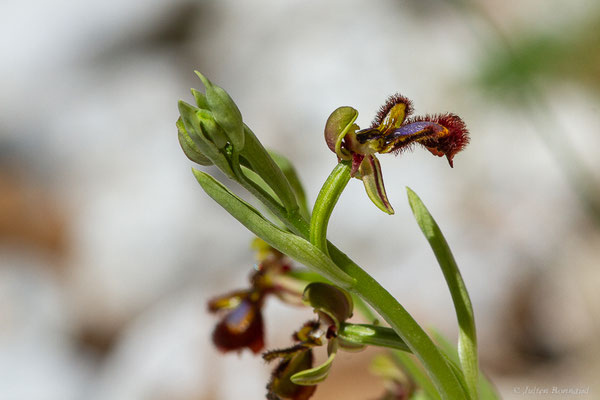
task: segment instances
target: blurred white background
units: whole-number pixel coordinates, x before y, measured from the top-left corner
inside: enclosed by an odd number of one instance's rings
[[[217,353],[209,341],[216,319],[205,311],[208,298],[243,285],[254,261],[248,245],[253,236],[215,204],[198,187],[176,139],[177,99],[192,100],[189,87],[202,88],[192,70],[197,69],[230,92],[260,141],[293,160],[312,202],[337,159],[324,144],[322,133],[328,114],[341,104],[359,109],[359,125],[366,127],[386,97],[398,91],[413,100],[416,114],[454,112],[465,120],[471,132],[471,145],[455,158],[455,168],[424,151],[381,157],[388,194],[397,214],[388,217],[371,204],[359,181],[353,179],[333,214],[329,237],[385,285],[424,326],[434,326],[455,339],[456,324],[450,297],[435,259],[412,217],[405,196],[406,185],[419,194],[437,220],[452,247],[472,296],[480,334],[482,365],[507,399],[526,398],[515,387],[590,387],[589,399],[600,397],[600,387],[591,379],[600,372],[599,346],[600,210],[599,169],[600,9],[594,0],[466,1],[287,1],[89,0],[84,2],[3,0],[0,4],[0,272],[0,400],[138,399],[262,399],[270,370],[258,356]],[[331,378],[317,390],[315,399],[367,399],[381,393],[380,382],[364,373],[370,354],[340,356]],[[287,346],[290,333],[312,313],[289,308],[271,301],[266,312],[268,347]]]

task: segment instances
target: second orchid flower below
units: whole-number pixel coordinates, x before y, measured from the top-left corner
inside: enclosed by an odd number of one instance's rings
[[[397,94],[390,97],[377,114],[369,128],[361,130],[354,122],[358,115],[358,111],[351,107],[340,107],[330,115],[325,128],[325,139],[330,149],[337,154],[339,160],[352,162],[352,176],[362,180],[369,197],[379,209],[393,215],[394,211],[388,200],[383,182],[380,163],[374,154],[399,153],[410,148],[417,142],[433,154],[439,156],[446,156],[452,168],[454,155],[462,150],[469,142],[468,131],[461,118],[454,114],[444,114],[420,117],[409,117],[413,110],[411,101],[401,95]]]

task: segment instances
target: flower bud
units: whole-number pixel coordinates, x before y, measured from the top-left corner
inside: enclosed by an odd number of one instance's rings
[[[196,71],[196,73],[203,83],[206,89],[206,102],[216,121],[224,130],[235,151],[240,152],[244,146],[244,133],[242,116],[240,111],[235,103],[224,89],[211,83],[207,78],[203,76],[200,72]],[[195,96],[198,103],[203,103],[203,98]]]

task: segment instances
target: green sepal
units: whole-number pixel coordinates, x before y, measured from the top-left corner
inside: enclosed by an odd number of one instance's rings
[[[213,84],[203,75],[199,72],[195,71],[196,75],[202,80],[206,90],[206,99],[210,110],[213,114],[216,121],[223,129],[227,135],[236,152],[242,151],[244,144],[244,132],[241,112],[235,103],[226,91],[222,88]]]
[[[466,382],[470,396],[473,400],[478,398],[478,376],[479,368],[478,363],[476,331],[472,306],[466,287],[450,248],[439,227],[421,200],[411,189],[407,187],[407,192],[409,203],[418,224],[429,243],[441,268],[451,294],[456,313],[459,326],[458,352],[460,366]]]
[[[354,123],[358,115],[358,111],[352,107],[346,106],[342,106],[333,111],[326,122],[324,134],[327,145],[341,159],[349,160],[352,156],[349,152],[341,147],[342,141],[347,133],[358,128]]]
[[[225,156],[207,136],[204,131],[197,114],[199,109],[181,100],[178,103],[179,110],[184,127],[189,136],[203,155],[210,160],[230,178],[234,179],[235,176],[231,168],[228,160]]]
[[[351,295],[345,291],[330,284],[319,282],[313,282],[306,286],[303,295],[303,300],[317,311],[326,314],[335,324],[338,331],[341,324],[353,315],[353,304]]]
[[[316,367],[299,372],[291,376],[290,380],[295,384],[306,386],[312,386],[324,381],[327,377],[337,352],[338,345],[336,340],[331,340],[328,349],[329,357],[325,362]]]
[[[343,288],[350,288],[355,285],[356,281],[340,269],[322,252],[306,240],[289,232],[282,230],[263,217],[258,211],[235,195],[223,185],[208,174],[194,169],[193,173],[205,192],[248,229],[276,249],[298,262],[321,274],[328,279]]]
[[[394,214],[394,210],[388,200],[383,181],[382,173],[380,164],[375,155],[368,155],[363,160],[359,168],[359,172],[368,196],[377,207],[388,214]]]
[[[205,94],[193,88],[192,87],[191,92],[195,99],[197,107],[200,109],[210,110],[207,99]]]
[[[177,121],[176,124],[178,131],[178,139],[181,147],[185,155],[192,161],[196,163],[204,166],[208,166],[213,164],[211,160],[204,155],[198,148],[195,143],[188,134],[180,117]]]

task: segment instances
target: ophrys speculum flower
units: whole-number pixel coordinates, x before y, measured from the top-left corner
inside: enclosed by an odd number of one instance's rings
[[[399,153],[410,148],[417,142],[433,154],[439,156],[445,156],[452,168],[454,155],[463,149],[469,142],[468,131],[461,118],[454,114],[427,115],[423,117],[409,117],[413,110],[412,103],[405,97],[397,94],[390,97],[380,109],[370,127],[362,130],[354,122],[359,114],[353,107],[340,107],[330,115],[325,128],[325,139],[330,149],[337,154],[338,158],[352,163],[351,175],[362,180],[369,197],[377,207],[389,214],[394,214],[393,209],[388,200],[383,182],[381,167],[375,154]]]

